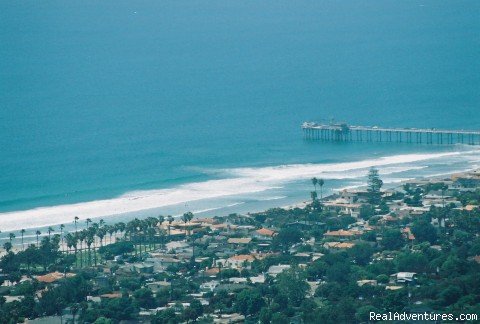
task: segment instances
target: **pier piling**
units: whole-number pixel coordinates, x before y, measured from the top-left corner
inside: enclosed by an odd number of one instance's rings
[[[394,127],[390,128],[373,126],[354,126],[343,123],[339,124],[320,124],[309,122],[304,122],[302,127],[305,140],[314,140],[344,142],[344,141],[371,142],[398,142],[436,144],[459,144],[480,145],[480,131],[460,130],[442,130],[433,128],[429,129],[419,128],[402,128]]]

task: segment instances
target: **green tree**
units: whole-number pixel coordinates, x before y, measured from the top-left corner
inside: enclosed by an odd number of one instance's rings
[[[365,244],[358,244],[354,245],[351,249],[348,250],[350,257],[354,260],[357,265],[364,266],[368,264],[371,260],[371,258],[374,252],[374,250],[369,244],[363,243]]]
[[[422,253],[413,253],[407,252],[405,253],[400,253],[395,260],[396,262],[398,271],[403,271],[420,273],[424,273],[429,271],[429,262],[427,257]]]
[[[315,193],[317,189],[316,187],[318,183],[318,179],[315,177],[314,176],[311,180],[311,181],[314,186],[314,187]]]
[[[97,318],[94,323],[95,324],[113,324],[114,322],[110,319],[106,318],[102,316],[102,317]]]
[[[323,179],[319,179],[318,182],[318,184],[320,188],[320,198],[322,201],[323,197],[323,187],[325,183]]]
[[[21,229],[21,238],[22,250],[24,250],[24,235],[26,231],[25,229]]]
[[[437,240],[437,231],[435,227],[429,222],[425,219],[422,219],[416,222],[415,222],[411,228],[411,230],[417,241],[422,242],[430,242],[428,243],[434,244]]]
[[[279,312],[277,312],[273,314],[271,318],[271,323],[280,324],[289,324],[290,322],[289,318],[285,315]]]
[[[300,305],[305,298],[306,293],[309,288],[308,284],[306,282],[306,275],[303,271],[296,267],[294,267],[284,271],[277,276],[277,280],[276,287],[279,293],[284,295],[287,297],[289,305],[296,307]]]
[[[12,243],[10,242],[5,242],[3,246],[6,252],[9,253],[11,251],[12,247]]]
[[[273,242],[275,245],[283,247],[284,252],[287,252],[289,247],[294,244],[300,242],[302,238],[302,234],[299,230],[295,229],[288,228],[284,228],[279,231],[279,232],[274,238]]]
[[[143,308],[149,308],[147,309],[153,308],[156,306],[156,302],[151,290],[147,288],[142,288],[135,291],[134,291],[133,295],[139,306]]]
[[[359,322],[364,323],[368,323],[370,320],[370,313],[372,312],[377,313],[381,313],[381,310],[371,305],[366,305],[359,308],[358,308],[355,314],[355,317]]]
[[[359,215],[361,219],[367,220],[371,218],[371,217],[375,215],[375,211],[372,205],[368,204],[362,204],[360,208]]]
[[[176,314],[174,309],[172,308],[165,309],[167,310],[157,312],[156,314],[151,317],[151,323],[154,324],[175,324],[180,323],[180,319]]]
[[[395,250],[399,249],[404,246],[405,242],[404,238],[400,230],[396,229],[387,229],[383,232],[382,237],[382,239],[381,243],[384,248],[388,250]]]
[[[264,301],[260,292],[256,289],[246,289],[238,293],[236,297],[234,306],[237,311],[246,316],[251,315],[258,313],[264,304]]]
[[[368,183],[367,190],[369,198],[369,202],[374,205],[378,205],[381,201],[381,187],[383,186],[383,182],[380,178],[378,171],[376,168],[372,167],[369,171],[368,176]]]

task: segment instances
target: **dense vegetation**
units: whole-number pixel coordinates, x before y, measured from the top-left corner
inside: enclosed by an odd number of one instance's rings
[[[6,303],[4,297],[0,297],[0,323],[16,323],[24,319],[59,314],[68,310],[77,323],[116,323],[121,320],[138,319],[140,309],[154,309],[175,301],[174,306],[159,311],[149,317],[152,323],[211,322],[209,314],[237,312],[244,315],[247,323],[288,323],[292,321],[308,323],[360,323],[368,321],[369,312],[384,313],[390,311],[449,313],[480,313],[480,265],[473,257],[480,255],[480,209],[464,210],[451,205],[433,208],[419,216],[392,217],[388,222],[382,221],[382,215],[389,214],[388,205],[395,199],[401,199],[408,205],[421,205],[422,198],[430,191],[443,190],[441,185],[406,186],[403,193],[387,197],[380,194],[381,182],[377,173],[371,173],[369,185],[369,202],[362,206],[360,215],[374,230],[363,233],[352,248],[341,251],[333,251],[318,243],[328,241],[324,232],[348,228],[357,221],[354,217],[326,210],[316,195],[318,181],[313,181],[315,188],[311,203],[304,208],[284,209],[273,209],[247,217],[233,215],[217,219],[228,223],[274,228],[278,231],[267,251],[271,256],[253,261],[252,266],[239,271],[235,269],[221,269],[220,280],[235,277],[249,278],[264,273],[273,265],[282,264],[292,266],[275,277],[267,276],[265,283],[248,283],[234,290],[220,290],[203,295],[209,305],[203,305],[191,295],[199,292],[202,279],[198,276],[200,270],[211,264],[215,256],[208,250],[207,232],[197,232],[186,238],[190,243],[195,242],[196,255],[208,258],[202,263],[191,261],[168,267],[166,272],[155,273],[151,279],[141,275],[119,278],[109,275],[101,286],[96,281],[105,269],[99,265],[117,255],[124,255],[127,260],[141,260],[147,252],[171,240],[168,234],[154,229],[156,225],[165,221],[164,217],[134,220],[127,224],[106,225],[94,224],[83,230],[65,235],[69,251],[61,251],[60,245],[63,235],[48,236],[16,253],[11,252],[11,245],[6,244],[7,252],[0,261],[5,280],[17,283],[22,276],[32,276],[52,271],[75,272],[76,276],[64,279],[45,290],[46,285],[35,280],[22,282],[1,293],[5,296],[23,296],[22,300]],[[416,280],[395,290],[385,289],[396,272],[415,272]],[[456,193],[456,197],[464,204],[480,205],[480,190],[476,192]],[[154,293],[146,287],[150,279],[172,283],[169,287]],[[87,296],[121,292],[119,298],[103,299],[97,303],[87,302]],[[314,261],[307,262],[295,255],[300,252],[316,252],[324,255]],[[107,244],[106,237],[109,233],[122,236],[117,243]],[[375,285],[359,285],[358,280],[375,280]],[[405,227],[410,227],[414,240],[405,236]],[[194,215],[184,215],[185,223],[189,222]],[[439,226],[432,225],[432,220],[440,220]],[[117,270],[118,265],[109,269],[111,274]],[[314,237],[316,243],[306,243]],[[239,253],[251,253],[248,249]],[[316,289],[310,290],[313,283]]]

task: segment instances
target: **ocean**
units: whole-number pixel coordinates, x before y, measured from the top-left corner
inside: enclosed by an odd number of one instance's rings
[[[257,211],[276,206],[286,206],[309,198],[311,176],[325,179],[325,193],[363,184],[369,167],[377,165],[386,184],[391,185],[413,177],[437,175],[477,168],[480,164],[479,148],[463,145],[436,145],[397,143],[341,143],[304,141],[300,127],[303,121],[342,121],[357,125],[467,129],[480,129],[480,1],[407,1],[208,1],[40,1],[1,1],[0,6],[0,226],[1,232],[62,224],[71,225],[75,216],[111,221],[162,214],[178,215],[190,210],[200,217]]]

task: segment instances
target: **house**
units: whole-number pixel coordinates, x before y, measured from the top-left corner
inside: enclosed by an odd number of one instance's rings
[[[368,191],[364,190],[358,190],[346,189],[339,192],[339,201],[342,201],[348,204],[359,203],[357,204],[366,203],[369,201],[369,197],[370,195]]]
[[[185,249],[187,249],[191,246],[187,243],[182,241],[172,241],[165,244],[167,251],[181,251]]]
[[[363,233],[361,231],[351,230],[346,230],[340,229],[342,230],[333,231],[329,231],[324,234],[325,237],[330,237],[342,239],[351,239],[359,236]]]
[[[122,298],[122,293],[120,292],[114,292],[112,293],[108,293],[100,295],[100,298],[103,299],[107,300],[108,299],[115,299]]]
[[[251,283],[256,284],[254,283],[259,283],[263,284],[265,281],[265,275],[261,274],[260,275],[253,277],[249,277],[249,278],[251,282]]]
[[[181,261],[177,259],[172,257],[171,255],[159,254],[151,254],[151,257],[147,258],[145,262],[153,264],[156,267],[166,267],[179,264]]]
[[[215,315],[214,320],[213,318],[213,323],[220,324],[242,323],[244,323],[245,319],[245,316],[237,313],[234,313],[230,314],[223,314]]]
[[[315,252],[311,254],[312,258],[311,260],[313,261],[317,261],[315,260],[319,259],[324,256],[324,254],[317,252]]]
[[[147,288],[149,288],[154,294],[163,289],[167,289],[170,288],[171,284],[171,283],[164,280],[165,281],[160,281],[150,282],[146,284]]]
[[[204,275],[210,277],[217,277],[220,272],[220,268],[216,267],[214,267],[212,268],[207,269],[204,271]]]
[[[385,289],[388,290],[395,291],[403,288],[403,286],[399,286],[389,285],[390,286],[386,286]]]
[[[361,208],[362,205],[357,203],[353,204],[354,203],[348,203],[338,202],[332,201],[334,202],[325,202],[323,207],[330,211],[339,212],[343,214],[349,215],[353,217],[359,217]]]
[[[247,278],[239,277],[232,277],[228,279],[229,282],[234,283],[247,283]]]
[[[294,253],[294,257],[297,259],[301,260],[306,261],[310,260],[311,256],[311,254],[309,253],[303,252],[299,252],[295,254]]]
[[[357,283],[358,286],[361,287],[365,285],[370,286],[377,286],[377,280],[358,280]]]
[[[46,274],[42,276],[37,276],[36,278],[39,282],[48,283],[52,283],[64,278],[70,278],[75,276],[77,274],[71,273],[61,273],[57,271],[58,272],[54,272]]]
[[[291,266],[289,265],[284,265],[278,264],[280,265],[274,265],[270,266],[267,272],[270,276],[275,277],[282,272],[286,270],[291,268]]]
[[[203,283],[200,285],[200,289],[204,291],[212,291],[212,293],[219,284],[220,284],[219,281],[214,280],[207,282]]]
[[[414,282],[416,278],[415,277],[416,273],[412,272],[399,272],[394,274],[393,274],[390,276],[392,280],[398,283],[405,283]]]
[[[259,229],[254,232],[254,236],[259,238],[260,239],[272,239],[276,234],[276,232],[272,230],[264,228],[260,228],[262,229]]]
[[[133,270],[138,273],[143,274],[152,274],[154,271],[154,265],[152,264],[141,263],[137,263],[133,265]]]
[[[356,243],[346,242],[326,242],[324,245],[325,248],[335,250],[340,250],[349,249],[356,245],[354,244]]]
[[[237,269],[250,268],[250,264],[255,260],[255,257],[251,255],[236,255],[227,259],[226,266],[232,268]]]
[[[248,245],[252,240],[252,238],[248,237],[244,238],[229,238],[227,241],[228,244],[237,245]]]

